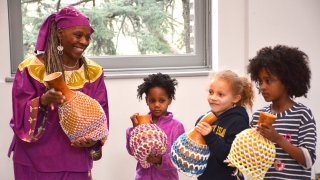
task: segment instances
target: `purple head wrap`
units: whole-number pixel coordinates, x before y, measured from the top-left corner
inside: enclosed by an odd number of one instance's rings
[[[38,38],[36,44],[35,53],[39,52],[37,51],[42,51],[42,52],[46,51],[46,50],[48,46],[48,40],[50,32],[50,30],[52,22],[56,22],[58,30],[59,29],[63,29],[78,26],[87,26],[91,28],[91,33],[95,32],[94,31],[90,24],[88,17],[78,10],[72,6],[67,6],[60,10],[60,11],[50,15],[43,23],[40,28],[38,35]]]

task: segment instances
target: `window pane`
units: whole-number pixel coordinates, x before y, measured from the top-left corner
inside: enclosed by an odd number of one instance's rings
[[[10,41],[11,71],[15,73],[18,64],[25,58],[33,54],[35,44],[39,28],[41,24],[47,16],[67,5],[72,5],[82,11],[89,17],[95,32],[92,36],[91,44],[85,52],[86,56],[94,60],[104,67],[105,71],[117,74],[125,74],[145,72],[164,71],[186,72],[207,70],[211,68],[211,49],[210,45],[211,39],[210,32],[210,0],[97,0],[70,0],[66,1],[44,0],[8,0],[9,13]]]
[[[194,23],[192,14],[194,14],[193,7],[193,0],[187,1],[178,0],[174,1],[165,0],[161,1],[151,0],[136,1],[120,0],[107,1],[105,0],[96,0],[81,2],[68,0],[66,5],[63,0],[60,5],[56,1],[49,0],[35,1],[25,0],[21,1],[23,33],[24,55],[29,56],[33,54],[35,44],[39,27],[47,16],[61,8],[67,5],[74,5],[88,16],[96,32],[92,35],[92,41],[86,52],[86,56],[104,56],[115,55],[119,56],[154,55],[168,55],[193,54],[194,50],[194,35],[192,29]]]

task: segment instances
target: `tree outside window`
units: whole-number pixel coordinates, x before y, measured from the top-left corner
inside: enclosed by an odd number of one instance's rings
[[[135,69],[156,69],[160,67],[162,69],[188,67],[208,67],[206,49],[207,41],[205,41],[208,29],[206,23],[207,16],[203,12],[206,5],[204,0],[199,1],[191,0],[70,0],[66,1],[60,0],[22,0],[17,3],[12,2],[8,0],[9,12],[10,30],[13,30],[10,38],[14,38],[14,34],[22,34],[22,45],[23,57],[18,59],[16,54],[22,53],[14,53],[18,48],[13,48],[13,46],[20,46],[17,41],[11,45],[11,55],[17,57],[12,61],[17,61],[12,68],[15,71],[17,64],[27,57],[33,55],[36,40],[39,28],[46,17],[64,7],[69,5],[74,6],[83,12],[88,16],[95,31],[92,36],[91,44],[86,51],[86,56],[97,61],[107,69],[117,71]],[[20,16],[15,14],[13,8],[17,6],[21,8]],[[14,18],[21,18],[20,23],[12,23]]]

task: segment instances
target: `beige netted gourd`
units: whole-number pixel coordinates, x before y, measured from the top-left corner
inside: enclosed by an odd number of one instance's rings
[[[263,179],[266,173],[271,166],[274,162],[276,153],[275,145],[270,141],[262,136],[255,128],[251,128],[245,130],[238,134],[232,144],[232,146],[228,156],[227,155],[227,160],[241,172],[247,176],[253,179]],[[261,123],[266,123],[271,124],[277,117],[273,115],[262,112],[261,111],[258,124]]]
[[[101,106],[96,100],[81,92],[76,92],[69,89],[65,83],[62,76],[62,72],[56,72],[45,76],[44,80],[50,88],[53,88],[57,91],[61,91],[66,98],[66,102],[58,106],[58,111],[60,120],[60,124],[62,128],[72,143],[73,142],[78,140],[81,138],[90,139],[96,141],[101,139],[103,143],[106,139],[108,134],[107,123],[107,119],[104,111]]]
[[[71,141],[77,140],[79,138],[84,137],[88,139],[91,139],[95,141],[106,138],[107,134],[107,123],[105,114],[102,108],[98,102],[90,97],[78,91],[75,96],[69,101],[61,105],[58,110],[60,120],[60,124],[64,131],[67,135]]]

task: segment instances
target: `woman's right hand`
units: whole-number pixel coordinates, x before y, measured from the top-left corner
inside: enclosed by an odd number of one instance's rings
[[[132,120],[133,127],[136,127],[138,125],[138,121],[136,117],[140,114],[138,113],[133,114],[131,117],[130,115],[131,122]]]
[[[45,106],[49,105],[51,106],[51,110],[54,110],[54,104],[56,103],[61,104],[65,102],[65,96],[61,93],[63,92],[57,91],[53,90],[55,89],[51,89],[47,91],[42,95],[41,94],[41,98],[40,101],[41,105]]]

